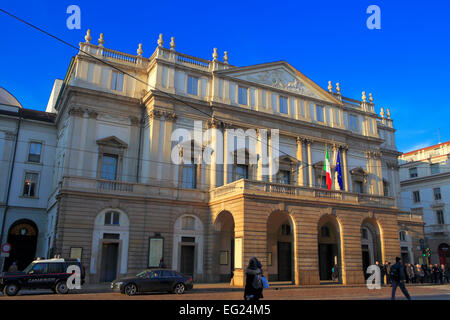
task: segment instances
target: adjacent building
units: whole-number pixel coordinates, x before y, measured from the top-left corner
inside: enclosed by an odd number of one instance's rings
[[[12,262],[16,261],[21,269],[26,267],[34,258],[47,256],[50,238],[49,222],[47,212],[48,199],[53,186],[52,181],[56,139],[55,114],[23,108],[19,101],[9,92],[5,89],[0,87],[0,215],[1,243],[9,242],[12,248],[8,258],[0,258],[2,264],[6,270]]]
[[[423,215],[425,236],[424,247],[431,249],[431,259],[427,262],[442,264],[446,264],[450,265],[450,217],[449,213],[450,199],[450,141],[412,151],[405,153],[399,157],[402,200],[404,210],[409,210],[414,214],[419,214]],[[408,237],[408,230],[401,230],[405,232],[402,236]],[[421,258],[424,262],[426,258]]]

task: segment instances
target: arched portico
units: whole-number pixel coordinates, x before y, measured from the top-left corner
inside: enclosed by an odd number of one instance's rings
[[[263,266],[267,271],[270,281],[290,281],[294,282],[296,269],[295,264],[294,248],[295,246],[295,226],[290,215],[288,213],[281,211],[274,211],[269,216],[267,220],[267,266]]]
[[[381,241],[381,230],[379,225],[377,221],[373,218],[368,218],[363,220],[361,227],[361,242],[362,258],[362,262],[364,277],[367,278],[368,276],[366,273],[368,266],[375,264],[378,260],[381,264],[383,260],[382,254]]]
[[[319,275],[320,281],[332,281],[341,282],[341,270],[342,266],[341,257],[341,242],[340,237],[341,229],[338,220],[334,216],[327,214],[320,218],[317,226],[318,228],[318,257]],[[333,268],[337,268],[337,272],[333,278]]]
[[[213,268],[216,281],[225,282],[229,282],[233,276],[234,272],[234,256],[235,224],[233,216],[229,211],[223,211],[219,213],[214,222],[214,227],[215,249],[213,253],[214,268]]]

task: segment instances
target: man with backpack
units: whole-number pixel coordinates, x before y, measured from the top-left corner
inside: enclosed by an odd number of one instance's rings
[[[244,299],[246,300],[257,301],[261,298],[263,298],[263,283],[262,278],[263,274],[262,270],[262,266],[256,257],[252,257],[249,262],[249,264],[246,270],[246,282],[244,290]]]
[[[405,277],[404,269],[401,263],[401,259],[400,257],[396,257],[396,263],[390,267],[390,278],[392,282],[392,292],[391,299],[395,301],[395,295],[397,287],[401,287],[400,288],[402,292],[408,300],[412,300],[406,288],[404,283]]]

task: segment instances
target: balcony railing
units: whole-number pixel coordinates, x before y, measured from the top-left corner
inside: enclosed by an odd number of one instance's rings
[[[426,225],[424,228],[425,233],[429,233],[427,234],[434,233],[450,233],[450,224],[436,224],[434,225]]]
[[[291,199],[324,201],[328,202],[332,201],[336,202],[381,207],[395,207],[395,198],[380,196],[314,188],[261,181],[257,181],[242,179],[210,190],[190,189],[183,189],[176,186],[138,183],[98,179],[78,177],[64,177],[61,184],[60,190],[67,191],[93,192],[101,194],[108,194],[138,197],[155,197],[160,198],[207,202],[225,198],[233,195],[242,194],[253,195],[265,197],[283,197]]]
[[[317,188],[312,188],[304,186],[299,186],[260,181],[246,180],[242,179],[214,189],[210,191],[210,199],[212,200],[231,195],[239,192],[246,194],[260,195],[265,197],[270,196],[278,196],[290,198],[305,199],[312,199],[324,201],[337,201],[352,204],[357,204],[381,207],[395,207],[395,199],[391,197],[363,194],[333,190],[329,190]]]

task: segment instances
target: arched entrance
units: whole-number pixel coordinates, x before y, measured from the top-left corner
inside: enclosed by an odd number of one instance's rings
[[[269,276],[269,280],[276,281],[294,281],[294,260],[294,228],[291,217],[285,212],[276,211],[271,213],[267,221],[267,266],[266,268]]]
[[[338,222],[334,216],[326,215],[319,220],[318,227],[318,246],[319,268],[319,275],[320,281],[333,281],[333,267],[337,268],[338,275],[334,281],[340,281],[340,271],[341,267],[340,258],[340,230]]]
[[[441,243],[438,248],[439,262],[441,264],[448,264],[446,265],[450,266],[450,246],[446,243]]]
[[[13,262],[17,262],[19,271],[24,269],[37,257],[35,256],[38,236],[38,229],[36,225],[32,220],[22,219],[13,223],[10,228],[8,234],[7,242],[11,244],[11,248],[10,256],[6,259],[4,268],[5,272]]]
[[[218,265],[216,273],[219,277],[218,281],[223,282],[229,282],[233,276],[234,270],[234,237],[235,239],[234,230],[235,225],[233,217],[231,213],[227,211],[222,211],[217,217],[214,223],[214,229],[216,233],[216,248],[215,252],[216,258]]]
[[[97,282],[109,282],[127,273],[128,259],[129,235],[129,227],[130,223],[127,214],[118,209],[105,209],[97,215],[94,224],[90,271],[91,275],[94,276]]]
[[[203,281],[203,224],[197,216],[189,214],[181,216],[175,221],[174,230],[174,236],[172,268],[173,268],[182,273],[193,277],[194,281]]]
[[[371,265],[375,264],[376,260],[382,263],[381,247],[381,243],[380,230],[377,223],[372,219],[367,219],[363,221],[361,228],[361,239],[362,259],[363,271],[365,279],[369,276],[366,272],[367,268]]]

